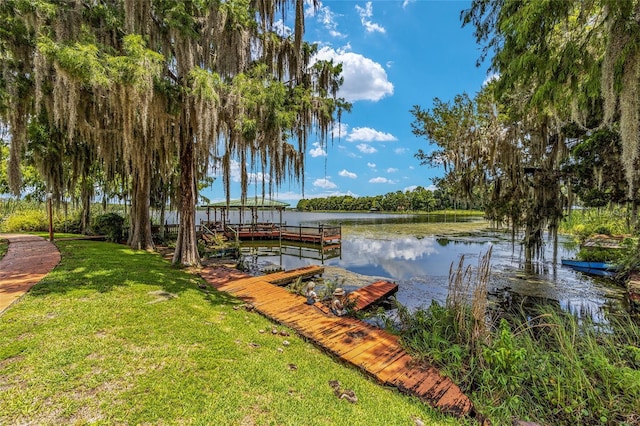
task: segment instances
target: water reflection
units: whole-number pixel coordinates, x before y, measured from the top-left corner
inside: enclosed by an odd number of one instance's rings
[[[510,233],[487,231],[471,235],[441,236],[434,235],[421,237],[408,235],[381,236],[359,231],[357,226],[352,226],[349,233],[343,233],[341,255],[323,261],[287,255],[264,259],[290,269],[310,264],[321,264],[339,267],[359,274],[384,277],[399,283],[397,297],[401,303],[411,308],[428,306],[433,299],[443,304],[446,299],[450,266],[457,266],[462,255],[466,265],[476,268],[480,257],[492,247],[490,290],[497,292],[507,288],[519,295],[542,300],[547,299],[553,300],[566,310],[591,312],[597,317],[603,308],[623,309],[626,302],[625,290],[609,280],[592,277],[559,265],[560,257],[573,257],[576,246],[567,240],[562,240],[558,248],[558,259],[553,259],[553,248],[550,243],[545,247],[543,259],[534,263],[532,271],[526,273],[524,253],[520,246],[512,242]],[[358,216],[345,214],[338,214],[328,219],[326,215],[302,214],[306,220],[296,219],[304,225],[322,223],[356,221]],[[409,220],[406,216],[386,215],[392,217],[374,218],[395,223]],[[374,220],[365,214],[364,220]],[[316,222],[323,215],[326,220]]]

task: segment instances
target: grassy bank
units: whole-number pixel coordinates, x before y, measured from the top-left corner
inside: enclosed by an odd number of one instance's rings
[[[58,241],[63,256],[61,264],[28,294],[0,317],[0,424],[67,424],[72,423],[169,424],[388,425],[408,425],[420,418],[425,424],[457,424],[456,420],[440,416],[423,403],[372,382],[355,369],[343,365],[295,335],[286,336],[271,334],[273,323],[258,314],[242,309],[238,300],[213,290],[199,289],[200,279],[186,272],[172,268],[156,254],[132,251],[120,245],[87,241]],[[353,389],[359,399],[355,404],[335,398],[328,380],[339,380],[345,388]]]

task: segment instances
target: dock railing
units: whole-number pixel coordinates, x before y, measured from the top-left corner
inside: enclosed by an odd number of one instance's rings
[[[273,223],[233,224],[208,223],[204,222],[197,226],[199,232],[215,233],[224,233],[227,238],[234,241],[260,239],[279,240],[277,239],[310,243],[324,245],[328,245],[341,242],[341,226],[321,224],[317,226],[289,225],[281,225]],[[165,224],[165,234],[173,234],[177,235],[179,225],[175,224]]]

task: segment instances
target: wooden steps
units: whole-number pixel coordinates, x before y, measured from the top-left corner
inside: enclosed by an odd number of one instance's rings
[[[252,303],[257,311],[277,322],[284,324],[336,356],[364,371],[383,384],[393,386],[406,393],[413,395],[443,411],[458,416],[475,416],[472,402],[449,378],[442,376],[435,367],[421,365],[403,350],[398,337],[356,319],[348,317],[337,317],[326,313],[314,305],[307,305],[304,297],[291,293],[286,289],[273,284],[286,277],[295,279],[299,276],[317,275],[322,268],[314,269],[310,267],[259,277],[242,276],[232,269],[219,267],[212,270],[206,267],[201,273],[202,277],[216,288],[234,295],[247,302]],[[393,291],[391,283],[383,282],[372,288],[386,292]],[[231,276],[224,276],[227,271]]]

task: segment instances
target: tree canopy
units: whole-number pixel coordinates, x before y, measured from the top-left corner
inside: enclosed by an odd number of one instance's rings
[[[446,175],[443,179],[458,197],[482,196],[487,216],[495,221],[511,223],[514,230],[523,228],[527,259],[532,259],[543,243],[543,232],[547,227],[555,234],[564,209],[573,204],[576,195],[589,205],[632,202],[635,210],[639,196],[640,110],[640,27],[640,2],[611,0],[567,1],[473,0],[470,8],[461,13],[462,25],[474,25],[477,42],[484,47],[479,63],[489,58],[495,78],[473,98],[465,94],[459,95],[451,102],[434,101],[432,109],[414,108],[413,132],[436,146],[436,150],[419,150],[416,155],[424,164],[445,166]],[[626,191],[620,192],[621,173],[624,177]]]
[[[129,243],[133,248],[152,248],[149,213],[153,189],[168,192],[179,207],[180,228],[174,262],[189,265],[199,263],[195,234],[195,206],[197,199],[197,183],[217,169],[222,173],[228,197],[232,160],[238,159],[241,165],[241,191],[246,194],[249,172],[258,170],[264,175],[263,191],[270,191],[288,177],[299,180],[304,172],[304,155],[308,135],[316,130],[324,141],[333,122],[349,105],[337,97],[341,67],[330,62],[313,62],[314,47],[303,42],[304,22],[304,0],[261,1],[257,0],[201,0],[186,2],[175,0],[80,0],[73,2],[50,0],[5,0],[0,7],[0,18],[7,24],[0,33],[2,76],[0,83],[0,119],[8,125],[12,134],[8,178],[12,191],[19,192],[21,156],[28,144],[39,146],[36,160],[47,184],[57,198],[79,184],[84,201],[92,198],[99,183],[104,194],[116,183],[131,199]],[[287,33],[280,30],[289,13],[293,13],[293,30]],[[39,127],[40,138],[30,137],[30,128]],[[154,198],[166,201],[167,195]]]

